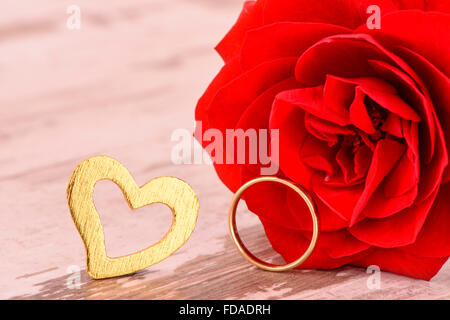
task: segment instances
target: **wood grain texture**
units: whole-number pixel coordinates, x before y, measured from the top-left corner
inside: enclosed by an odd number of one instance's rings
[[[0,82],[0,201],[2,208],[0,219],[0,299],[259,299],[450,299],[450,264],[446,265],[432,281],[427,282],[382,272],[380,290],[369,289],[366,284],[369,276],[364,269],[346,267],[331,271],[293,271],[281,274],[269,273],[250,266],[233,246],[227,233],[227,209],[233,195],[223,186],[209,165],[174,165],[171,160],[172,132],[182,127],[192,132],[195,103],[223,63],[212,49],[239,15],[242,0],[132,0],[125,2],[117,0],[79,1],[82,17],[81,29],[72,31],[66,28],[66,7],[78,1],[36,0],[31,4],[15,0],[3,0],[0,4]],[[133,174],[138,186],[157,176],[175,176],[188,182],[199,196],[200,208],[196,229],[187,243],[166,260],[130,276],[94,281],[85,272],[85,253],[82,241],[73,225],[67,205],[66,188],[73,169],[85,158],[103,153],[119,160]],[[140,209],[132,216],[119,190],[111,183],[97,185],[94,197],[104,229],[108,254],[117,256],[138,250],[159,239],[170,227],[170,212],[156,205]],[[245,242],[263,259],[273,255],[261,228],[253,216],[240,207],[238,225]],[[73,265],[81,268],[81,286],[73,289],[66,283],[72,277]]]

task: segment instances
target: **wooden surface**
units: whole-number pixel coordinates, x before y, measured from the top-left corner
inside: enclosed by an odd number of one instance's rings
[[[0,218],[0,299],[110,299],[114,298],[173,299],[339,299],[349,298],[370,299],[450,299],[450,267],[449,263],[430,283],[382,272],[380,289],[369,289],[366,284],[369,275],[363,269],[346,267],[331,271],[299,271],[277,274],[257,270],[246,262],[232,245],[227,233],[226,212],[232,195],[219,181],[213,169],[206,165],[174,165],[171,160],[172,132],[180,128],[193,129],[193,114],[196,101],[223,63],[212,49],[236,18],[241,8],[241,0],[191,0],[69,1],[40,0],[32,1],[2,0],[0,6],[0,201],[2,208]],[[93,280],[86,274],[84,248],[71,219],[66,202],[66,187],[73,169],[85,158],[101,154],[112,156],[124,164],[140,185],[157,176],[176,176],[188,182],[196,192],[200,201],[200,212],[196,229],[186,244],[171,257],[158,264],[130,276],[98,281]],[[140,250],[159,240],[170,227],[170,210],[162,205],[154,205],[131,212],[114,183],[101,181],[93,194],[104,226],[108,255],[118,256]],[[250,247],[264,257],[274,256],[255,218],[240,207],[239,228]],[[71,31],[66,28],[68,4],[79,4],[82,15],[81,29]],[[82,270],[79,288],[66,285],[77,265]]]

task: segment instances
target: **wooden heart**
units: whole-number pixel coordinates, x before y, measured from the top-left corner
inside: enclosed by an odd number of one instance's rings
[[[90,276],[96,279],[107,278],[129,274],[148,267],[167,258],[185,243],[195,228],[199,206],[196,194],[186,182],[173,177],[160,177],[153,179],[140,188],[136,184],[133,178],[125,167],[114,159],[104,156],[96,156],[86,160],[77,166],[72,175],[67,190],[68,203],[73,220],[84,243],[87,254],[87,271]],[[173,216],[172,224],[169,231],[159,242],[136,253],[116,258],[107,257],[104,237],[104,233],[100,218],[93,202],[93,192],[96,182],[107,179],[117,184],[123,192],[126,200],[133,210],[154,203],[161,203],[166,205],[172,210]]]

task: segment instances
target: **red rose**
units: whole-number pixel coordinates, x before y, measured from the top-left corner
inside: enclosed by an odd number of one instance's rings
[[[314,254],[300,267],[324,269],[335,268],[346,264],[361,266],[377,265],[383,270],[428,280],[434,276],[450,256],[450,173],[448,163],[450,140],[450,0],[261,0],[246,2],[237,22],[216,48],[226,63],[199,101],[196,111],[196,119],[202,121],[203,131],[214,127],[224,132],[229,128],[279,129],[279,177],[290,179],[310,192],[317,205],[321,232]],[[250,210],[258,215],[273,247],[289,262],[298,258],[306,249],[311,237],[312,225],[306,207],[296,195],[280,186],[268,183],[255,186],[246,193],[245,200]],[[250,179],[260,176],[257,165],[215,164],[216,171],[223,182],[233,191]],[[367,9],[372,4],[381,8],[381,29],[369,30],[366,24],[368,18]],[[201,141],[200,131],[195,136]]]

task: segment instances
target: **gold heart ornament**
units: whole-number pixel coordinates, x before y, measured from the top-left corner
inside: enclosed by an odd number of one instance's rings
[[[84,243],[87,254],[87,272],[93,279],[101,279],[129,274],[148,267],[161,261],[170,256],[186,242],[195,228],[199,208],[199,204],[196,194],[187,183],[174,177],[160,177],[153,179],[140,188],[136,184],[133,178],[125,167],[117,161],[109,157],[103,156],[96,156],[86,160],[77,166],[72,175],[69,183],[67,192],[68,202],[73,221]],[[136,253],[116,258],[107,257],[104,237],[104,233],[100,218],[93,202],[93,192],[96,182],[104,179],[114,181],[122,190],[126,200],[132,209],[137,209],[153,203],[161,203],[166,205],[172,210],[173,216],[172,224],[169,231],[159,242]]]

